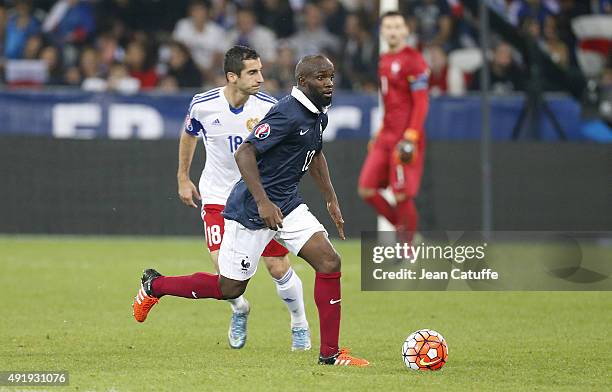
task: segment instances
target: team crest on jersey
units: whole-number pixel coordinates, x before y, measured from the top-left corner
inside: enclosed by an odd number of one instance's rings
[[[401,65],[399,61],[393,61],[391,65],[391,71],[393,74],[397,74],[400,70],[401,69]]]
[[[252,132],[256,124],[259,123],[259,118],[251,118],[247,120],[246,125],[247,128],[249,132]]]
[[[270,134],[271,130],[269,124],[265,123],[260,125],[254,130],[254,136],[259,139],[263,139],[267,138]]]

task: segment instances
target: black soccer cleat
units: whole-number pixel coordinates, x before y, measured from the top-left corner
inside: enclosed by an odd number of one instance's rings
[[[162,276],[159,272],[154,269],[147,269],[143,271],[143,274],[141,279],[142,287],[147,295],[152,296],[153,296],[152,289],[152,281],[161,276]]]
[[[135,298],[132,305],[133,309],[133,315],[136,321],[143,323],[145,321],[151,308],[158,303],[159,299],[152,295],[152,283],[154,280],[162,275],[154,269],[145,269],[141,281],[141,285]]]
[[[369,366],[369,361],[364,359],[355,357],[350,354],[350,350],[346,348],[341,348],[337,354],[328,357],[324,357],[320,355],[318,363],[322,365],[341,366],[346,366],[365,367]]]

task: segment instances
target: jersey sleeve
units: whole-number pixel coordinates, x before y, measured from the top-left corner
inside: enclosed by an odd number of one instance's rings
[[[185,118],[184,127],[184,131],[192,136],[197,137],[201,135],[205,135],[205,130],[196,115],[196,106],[194,102],[196,98],[194,97],[191,102],[189,106],[188,112]]]
[[[428,89],[429,77],[430,72],[427,64],[422,56],[418,52],[412,62],[413,65],[408,73],[408,80],[410,84],[410,88],[412,92]]]
[[[258,154],[261,154],[279,144],[289,135],[293,129],[292,121],[284,114],[277,110],[273,110],[266,115],[257,125],[245,140],[246,143],[251,143],[255,148]]]

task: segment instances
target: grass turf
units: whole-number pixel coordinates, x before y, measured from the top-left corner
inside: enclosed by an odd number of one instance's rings
[[[0,237],[0,285],[1,291],[0,346],[0,370],[69,370],[70,387],[47,390],[114,391],[323,390],[364,391],[382,390],[553,391],[611,390],[612,292],[360,292],[358,242],[335,243],[343,258],[343,310],[341,343],[372,362],[371,368],[361,369],[316,366],[318,339],[318,319],[312,295],[313,273],[303,261],[294,260],[294,266],[303,280],[308,317],[313,333],[313,351],[291,354],[288,314],[263,266],[250,284],[246,294],[252,305],[247,346],[241,350],[229,350],[225,338],[231,310],[225,302],[164,297],[142,325],[133,321],[130,303],[138,288],[142,268],[153,266],[168,276],[212,269],[200,239],[154,238],[42,237]],[[440,372],[416,372],[405,369],[400,354],[402,341],[410,332],[420,328],[432,328],[442,333],[449,343],[449,362]],[[0,387],[0,391],[15,391],[13,387]]]

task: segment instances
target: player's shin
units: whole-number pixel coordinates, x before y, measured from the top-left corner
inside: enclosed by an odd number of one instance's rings
[[[274,279],[276,285],[277,293],[280,299],[283,300],[287,307],[291,316],[291,324],[292,328],[308,328],[308,324],[305,312],[303,294],[303,289],[301,280],[295,271],[290,266],[285,275],[279,279]]]
[[[396,226],[397,231],[401,241],[411,244],[417,228],[418,220],[418,214],[415,202],[413,198],[407,198],[397,202],[398,220]]]
[[[212,298],[217,299],[222,299],[222,293],[219,284],[219,275],[215,275],[203,272],[199,272],[191,275],[181,276],[161,276],[153,281],[152,286],[153,295],[158,298],[167,295],[175,296],[194,299]]]
[[[321,339],[320,348],[320,356],[327,357],[334,355],[339,352],[339,347],[338,343],[341,313],[341,289],[340,280],[341,272],[326,273],[316,272],[314,291],[315,302],[318,310],[320,323],[320,335]]]

